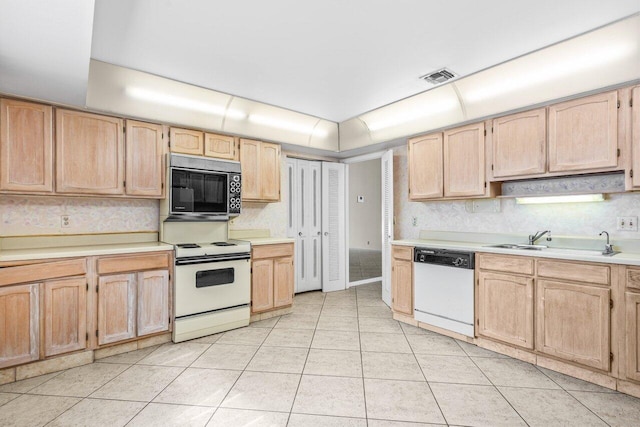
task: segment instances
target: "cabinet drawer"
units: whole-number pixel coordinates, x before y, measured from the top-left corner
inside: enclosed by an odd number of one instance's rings
[[[626,270],[626,285],[628,288],[632,288],[640,290],[640,269],[628,268]]]
[[[533,266],[534,260],[530,258],[487,254],[479,254],[478,259],[478,266],[480,269],[489,270],[500,271],[517,274],[533,275],[534,270]]]
[[[86,272],[86,259],[83,258],[68,260],[58,261],[2,268],[0,278],[0,286],[12,284],[26,283],[65,277],[84,275]]]
[[[253,259],[273,258],[282,257],[293,256],[294,252],[294,243],[285,243],[283,244],[275,244],[261,245],[253,247],[253,253],[252,255]]]
[[[537,272],[538,276],[572,281],[576,281],[602,285],[610,285],[610,267],[606,265],[581,263],[576,263],[547,260],[537,260]]]
[[[406,260],[413,261],[413,247],[399,246],[393,246],[392,249],[392,257],[395,259],[401,259]]]
[[[169,267],[169,253],[161,253],[156,254],[117,256],[105,258],[99,258],[97,262],[97,271],[99,275],[117,273],[158,269],[165,269]]]

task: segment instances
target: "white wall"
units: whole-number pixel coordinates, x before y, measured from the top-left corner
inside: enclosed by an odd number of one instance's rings
[[[381,246],[381,162],[379,158],[367,161],[349,164],[349,189],[348,193],[349,213],[349,247],[380,250]],[[357,203],[357,196],[364,196],[364,203]]]
[[[580,236],[597,238],[602,229],[608,231],[615,243],[615,238],[634,239],[640,238],[640,233],[616,231],[616,216],[640,216],[640,193],[610,194],[604,202],[564,204],[532,205],[517,205],[514,199],[509,198],[501,199],[501,213],[466,213],[464,201],[408,202],[408,170],[406,146],[394,148],[394,212],[396,216],[395,239],[417,239],[420,230],[530,234],[538,230],[551,230],[553,235]],[[416,226],[411,222],[414,216],[417,220]]]

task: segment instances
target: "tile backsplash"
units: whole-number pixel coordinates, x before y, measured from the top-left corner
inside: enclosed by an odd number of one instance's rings
[[[34,196],[4,196],[0,197],[0,237],[17,236],[80,234],[135,232],[158,232],[159,204],[158,200],[132,199],[83,198]],[[62,226],[62,215],[69,215],[69,224],[66,228]]]
[[[640,232],[616,231],[616,216],[640,216],[640,193],[610,194],[604,202],[532,205],[518,205],[513,198],[501,198],[501,211],[496,213],[467,213],[464,201],[409,202],[408,197],[408,171],[406,146],[394,148],[394,210],[396,218],[395,239],[417,239],[421,230],[496,233],[508,233],[528,235],[538,230],[551,230],[552,234],[570,236],[597,237],[601,231],[607,230],[613,239],[640,239]],[[417,218],[414,225],[413,217]]]

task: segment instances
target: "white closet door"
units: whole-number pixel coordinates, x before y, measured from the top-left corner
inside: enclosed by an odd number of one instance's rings
[[[382,219],[383,223],[382,238],[382,299],[389,307],[391,304],[391,242],[394,237],[394,228],[393,219],[394,215],[393,168],[393,151],[390,150],[383,154],[381,161],[382,187],[382,193],[381,197],[382,203]]]
[[[322,162],[322,169],[322,284],[322,289],[326,292],[346,289],[346,235],[345,231],[346,217],[345,182],[346,164]]]
[[[286,161],[286,173],[287,183],[286,187],[287,199],[287,237],[292,238],[297,238],[297,202],[296,171],[297,159],[287,158]]]
[[[322,267],[321,263],[322,259],[322,198],[322,180],[321,176],[322,172],[321,162],[315,161],[310,161],[307,166],[307,184],[306,188],[308,193],[306,208],[307,217],[305,223],[306,224],[304,232],[307,235],[305,248],[307,252],[305,269],[306,267],[305,286],[306,290],[317,290],[322,289]]]

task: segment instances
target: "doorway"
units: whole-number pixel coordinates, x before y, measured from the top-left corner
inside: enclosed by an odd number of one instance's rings
[[[380,229],[382,223],[381,212],[381,158],[377,158],[349,164],[349,186],[348,190],[349,218],[349,280],[350,286],[382,280],[382,235]]]

